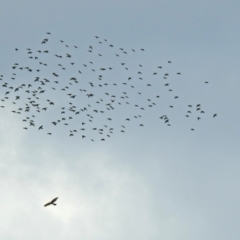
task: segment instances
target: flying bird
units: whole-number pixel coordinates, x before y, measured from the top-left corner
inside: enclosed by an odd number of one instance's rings
[[[44,207],[46,207],[50,205],[52,205],[56,206],[58,204],[54,203],[57,201],[58,197],[55,198],[49,202],[44,205]]]

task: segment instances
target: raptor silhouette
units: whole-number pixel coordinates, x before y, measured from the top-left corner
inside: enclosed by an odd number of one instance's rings
[[[49,202],[44,205],[44,207],[46,207],[50,205],[52,205],[56,206],[58,204],[54,203],[57,201],[58,197],[55,198]]]

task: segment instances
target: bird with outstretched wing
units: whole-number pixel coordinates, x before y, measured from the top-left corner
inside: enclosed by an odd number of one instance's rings
[[[56,206],[58,204],[54,203],[57,201],[58,197],[55,198],[49,202],[44,205],[44,207],[46,207],[50,205],[52,205]]]

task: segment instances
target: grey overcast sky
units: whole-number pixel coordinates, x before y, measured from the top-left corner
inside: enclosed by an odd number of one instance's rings
[[[150,97],[158,104],[152,109],[147,109],[141,120],[145,127],[139,127],[132,118],[126,125],[125,133],[120,132],[120,124],[113,122],[114,132],[106,141],[91,141],[87,138],[82,140],[80,133],[71,138],[59,128],[54,128],[54,133],[50,136],[44,131],[37,131],[40,124],[54,117],[55,112],[49,111],[48,115],[39,114],[37,127],[23,130],[24,124],[22,120],[25,116],[12,113],[15,108],[11,101],[0,102],[6,107],[0,110],[0,240],[48,240],[52,239],[67,240],[160,240],[239,240],[240,203],[239,125],[240,119],[239,106],[240,98],[239,89],[240,15],[240,2],[236,0],[225,1],[221,0],[148,0],[90,0],[86,1],[80,0],[1,0],[0,7],[0,74],[4,76],[1,82],[0,98],[4,98],[7,89],[2,87],[5,82],[16,87],[21,82],[28,81],[30,74],[17,72],[16,80],[11,80],[14,62],[26,67],[32,61],[28,59],[26,48],[31,48],[34,52],[45,47],[50,52],[46,60],[49,64],[46,69],[55,72],[58,59],[52,57],[54,52],[64,55],[69,51],[76,57],[74,61],[85,71],[82,65],[90,60],[88,49],[89,45],[103,54],[102,59],[96,58],[100,65],[113,66],[112,81],[122,82],[121,61],[125,61],[132,67],[142,63],[143,78],[155,81],[152,74],[159,65],[163,66],[162,73],[167,72],[174,76],[170,82],[173,92],[170,98],[164,87],[160,89],[141,86],[142,95]],[[134,101],[138,99],[136,95],[131,95],[129,90],[129,98],[130,106],[124,105],[120,110],[113,111],[111,117],[118,119],[132,115]],[[189,103],[195,107],[199,102],[206,113],[199,122],[196,115],[190,118],[185,117]],[[121,47],[129,52],[117,64],[107,44],[113,44],[116,51]],[[158,117],[166,113],[171,117],[171,127],[164,124]],[[43,204],[58,196],[57,207],[51,206],[44,208]],[[95,81],[90,73],[77,75],[88,82]],[[74,77],[69,66],[64,73],[64,78]],[[59,43],[61,39],[72,47],[66,49]],[[50,42],[41,46],[41,42],[47,36]],[[30,76],[39,76],[43,78],[42,73],[35,72]],[[162,74],[155,77],[163,84]],[[66,100],[56,97],[59,104]],[[179,96],[179,100],[173,100],[175,93]],[[99,37],[103,44],[99,44],[95,34]],[[112,85],[107,91],[116,91]],[[74,125],[72,129],[76,128],[79,132],[80,126]],[[155,99],[157,94],[161,96],[160,100]],[[132,48],[138,50],[134,56]],[[212,118],[214,113],[218,114],[216,118]],[[174,109],[168,108],[173,103]],[[48,79],[55,80],[52,75]],[[145,100],[139,104],[147,104]],[[146,49],[141,53],[140,48]],[[181,72],[180,77],[175,74]]]

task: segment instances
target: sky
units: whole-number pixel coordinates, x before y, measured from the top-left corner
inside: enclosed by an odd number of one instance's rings
[[[37,115],[35,128],[28,127],[22,120],[25,116],[11,112],[14,108],[12,101],[1,102],[0,117],[0,238],[6,240],[54,239],[91,240],[160,240],[233,240],[238,239],[240,214],[239,207],[240,196],[239,191],[239,118],[238,105],[240,101],[238,60],[240,51],[239,16],[240,1],[213,0],[209,1],[145,0],[115,1],[95,0],[86,1],[78,0],[30,0],[2,0],[0,6],[0,74],[4,76],[0,82],[0,99],[4,99],[6,90],[2,85],[6,82],[15,87],[24,81],[28,82],[36,76],[46,77],[52,81],[57,80],[50,74],[55,71],[62,74],[58,80],[62,81],[76,75],[74,71],[81,68],[83,75],[77,75],[82,84],[82,88],[91,89],[96,97],[105,92],[99,88],[90,88],[88,82],[99,83],[93,78],[94,74],[81,64],[89,63],[93,56],[88,51],[90,46],[103,54],[102,58],[94,55],[94,68],[113,66],[113,72],[106,71],[107,81],[120,83],[124,81],[140,89],[142,97],[128,89],[129,105],[122,105],[114,111],[109,111],[109,116],[113,118],[114,133],[104,141],[90,141],[92,131],[84,140],[79,133],[72,137],[62,128],[47,125],[58,113],[54,110]],[[43,58],[49,65],[38,73],[17,72],[16,80],[11,80],[14,63],[35,68],[37,64],[28,58],[26,47],[36,52],[39,48],[51,51]],[[199,122],[196,114],[190,118],[185,117],[189,104],[200,104],[205,113]],[[64,73],[57,65],[59,60],[51,53],[58,53],[64,55],[68,52],[73,55],[74,66],[70,66],[69,60],[65,57],[62,64],[69,65]],[[134,102],[146,106],[142,119],[133,120]],[[53,98],[57,107],[69,102],[69,97],[53,93],[48,97]],[[173,93],[165,91],[161,74],[168,73]],[[135,82],[139,68],[143,73],[143,79],[156,87],[147,87],[144,81]],[[167,126],[159,117],[165,113],[171,117],[171,126]],[[57,205],[44,208],[43,204],[58,196]],[[84,98],[75,104],[94,104],[93,98]],[[94,121],[98,124],[111,124],[96,114]],[[113,55],[122,47],[128,52],[118,58]],[[157,104],[152,109],[148,108],[146,98],[151,98]],[[109,92],[118,94],[117,89],[124,91],[125,87],[108,87]],[[75,120],[69,130],[81,128]],[[122,61],[127,63],[129,70],[127,74],[122,65]],[[49,38],[48,44],[40,44],[44,38]],[[122,118],[124,122],[126,132],[121,131]],[[132,81],[126,80],[129,73],[134,76]],[[129,123],[124,120],[128,115],[132,117]],[[42,123],[45,131],[37,130]],[[175,93],[180,97],[174,101]],[[145,127],[138,127],[141,122]],[[46,135],[49,130],[53,135]],[[41,98],[39,102],[46,105]],[[161,95],[159,100],[154,96]],[[108,44],[115,45],[111,49]],[[152,76],[156,70],[158,75]],[[65,48],[65,43],[71,47]],[[174,108],[168,108],[173,103]],[[164,68],[158,70],[159,65]]]

